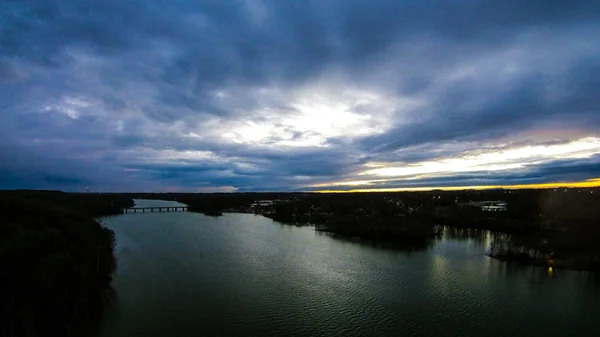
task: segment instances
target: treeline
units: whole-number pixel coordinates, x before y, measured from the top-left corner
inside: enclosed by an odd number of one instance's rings
[[[100,225],[93,217],[95,216],[121,213],[121,208],[133,205],[133,201],[123,196],[70,194],[52,191],[1,191],[0,196],[0,290],[2,312],[0,326],[3,336],[80,336],[91,330],[100,320],[107,301],[107,293],[116,262],[113,253],[115,239],[112,231]]]
[[[475,207],[469,207],[459,203],[443,207],[434,207],[430,209],[434,221],[444,225],[456,227],[483,229],[507,233],[517,234],[533,248],[551,252],[556,256],[578,253],[589,254],[591,259],[597,259],[600,254],[600,200],[600,189],[558,189],[503,191],[501,195],[496,191],[478,193],[479,200],[502,200],[507,202],[507,210],[500,212],[487,212]]]
[[[317,230],[347,236],[382,242],[400,242],[406,244],[419,244],[425,241],[436,237],[439,233],[438,226],[420,213],[410,211],[398,198],[392,198],[390,194],[374,193],[357,193],[355,194],[310,194],[304,195],[299,198],[285,200],[274,205],[260,208],[258,212],[279,222],[299,224],[313,224]]]
[[[219,193],[199,194],[185,193],[135,194],[128,197],[173,200],[188,204],[189,210],[214,215],[233,210],[258,213],[283,223],[315,225],[317,230],[381,241],[394,241],[427,239],[437,235],[440,227],[481,229],[510,234],[537,250],[552,252],[555,256],[579,254],[587,254],[590,260],[597,260],[600,253],[600,189],[594,188],[571,189],[557,188],[558,189],[481,190],[402,192],[346,193]],[[484,211],[470,203],[481,201],[503,201],[507,203],[507,210],[494,212]]]
[[[266,216],[280,222],[294,224],[311,224],[316,225],[317,230],[339,234],[344,236],[355,237],[378,241],[398,241],[413,242],[431,238],[437,235],[436,227],[418,215],[400,218],[396,215],[407,213],[394,203],[382,198],[382,194],[367,193],[351,194],[287,193],[208,193],[204,194],[182,193],[147,193],[130,195],[134,198],[171,200],[180,202],[188,205],[188,210],[209,215],[218,215],[228,211],[235,211],[252,212]],[[266,206],[259,206],[260,201],[267,202]]]
[[[88,216],[95,217],[118,214],[122,214],[123,208],[133,207],[134,203],[132,198],[126,194],[106,193],[69,193],[58,191],[36,190],[9,190],[0,191],[0,197],[9,198],[19,198],[31,201],[39,201],[45,204],[50,204],[75,211]]]
[[[342,235],[363,237],[378,240],[385,240],[418,237],[430,237],[437,234],[438,225],[462,228],[484,229],[528,237],[530,242],[540,241],[546,248],[557,252],[580,251],[595,253],[599,246],[600,223],[600,189],[560,189],[481,190],[402,192],[346,193],[210,193],[206,194],[174,193],[135,194],[130,197],[173,200],[187,204],[190,211],[216,215],[232,210],[260,213],[279,222],[298,224],[312,223],[318,230],[334,232]],[[469,206],[469,202],[502,200],[508,204],[506,211],[492,212],[482,211],[479,207]],[[272,201],[272,204],[258,205],[256,201]]]
[[[405,238],[426,238],[436,234],[439,226],[483,230],[511,234],[509,246],[529,248],[561,261],[569,261],[585,269],[597,269],[600,263],[600,189],[563,189],[523,190],[444,191],[345,194],[309,194],[297,200],[264,208],[263,212],[274,220],[290,223],[314,223],[318,229],[346,235],[357,236],[379,240],[389,240]],[[485,211],[470,203],[476,201],[505,201],[508,207],[503,211]]]

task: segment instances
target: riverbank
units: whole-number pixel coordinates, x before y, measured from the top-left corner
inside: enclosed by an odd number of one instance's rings
[[[113,232],[100,224],[94,217],[104,215],[121,214],[121,207],[133,206],[133,200],[114,195],[71,194],[52,191],[0,191],[0,264],[1,268],[0,291],[2,311],[2,336],[82,336],[91,331],[100,321],[107,305],[111,279],[116,266],[114,251],[115,238]]]
[[[585,203],[594,195],[578,193],[578,197],[563,198],[561,193],[557,206],[550,210],[537,210],[544,199],[545,191],[522,191],[517,196],[509,195],[511,201],[510,208],[505,212],[489,212],[457,202],[459,197],[465,198],[465,191],[451,192],[437,192],[420,193],[381,193],[347,194],[253,193],[231,194],[149,194],[148,198],[166,198],[187,204],[190,211],[218,217],[224,212],[259,214],[278,222],[296,226],[314,226],[317,231],[353,239],[357,238],[370,242],[393,243],[399,246],[427,246],[422,244],[440,237],[442,226],[460,229],[474,229],[509,234],[514,238],[520,236],[527,239],[517,239],[509,245],[522,245],[520,241],[527,241],[529,246],[548,253],[553,251],[567,257],[557,260],[557,268],[596,270],[595,265],[572,258],[582,251],[588,251],[587,260],[593,260],[594,252],[592,247],[598,232],[589,223],[589,219],[599,218],[585,209],[577,208],[579,217],[584,214],[584,220],[577,218],[577,227],[573,222],[558,218],[555,210]],[[509,256],[503,260],[545,266],[544,261],[528,260]],[[494,191],[486,191],[474,197],[492,199],[501,197]],[[580,233],[589,233],[582,237]],[[535,215],[531,211],[540,212]]]
[[[600,227],[596,225],[600,219],[600,210],[596,206],[600,200],[600,193],[593,193],[594,189],[563,189],[558,190],[513,190],[399,192],[330,194],[312,193],[165,193],[137,194],[137,198],[172,200],[187,204],[190,211],[218,217],[224,212],[235,212],[259,214],[278,222],[297,226],[312,225],[318,230],[352,238],[358,237],[371,241],[393,241],[404,242],[430,240],[439,236],[438,227],[445,226],[455,228],[485,230],[509,234],[515,238],[519,236],[525,238],[516,240],[509,245],[529,247],[543,253],[567,257],[563,265],[581,268],[581,262],[572,262],[574,255],[587,254],[589,261],[600,258]],[[495,202],[489,200],[499,200],[504,208],[488,211],[480,206]]]
[[[532,258],[520,256],[494,255],[486,254],[491,258],[510,263],[517,263],[525,265],[536,266],[552,269],[560,269],[580,271],[596,272],[600,271],[600,261],[596,261],[590,260],[588,256],[583,256],[580,254],[575,254],[571,256],[560,258],[546,259],[548,258]]]
[[[406,217],[402,218],[375,216],[340,215],[316,216],[312,215],[296,216],[279,216],[276,214],[260,214],[273,220],[284,224],[305,226],[307,225],[314,226],[316,231],[329,233],[348,238],[358,238],[368,241],[387,243],[395,243],[399,245],[413,245],[420,246],[425,242],[436,238],[440,236],[441,232],[438,227],[430,223],[422,221],[417,217]]]

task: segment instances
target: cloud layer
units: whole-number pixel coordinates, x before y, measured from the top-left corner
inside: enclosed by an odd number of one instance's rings
[[[600,3],[593,1],[467,1],[442,3],[438,1],[143,1],[7,0],[0,10],[0,188],[55,188],[68,190],[157,191],[283,191],[332,189],[485,186],[583,181],[600,176]]]

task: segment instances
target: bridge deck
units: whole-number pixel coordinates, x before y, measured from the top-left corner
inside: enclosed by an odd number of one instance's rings
[[[124,214],[131,213],[135,213],[142,212],[140,213],[149,212],[183,212],[187,211],[188,207],[186,206],[163,206],[159,207],[135,207],[122,209]]]

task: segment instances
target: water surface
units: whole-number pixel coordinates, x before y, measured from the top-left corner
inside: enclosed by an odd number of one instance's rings
[[[227,214],[217,218],[189,212],[185,213],[141,213],[105,218],[102,222],[116,232],[118,268],[113,283],[115,298],[99,331],[100,336],[290,336],[321,336],[480,335],[595,335],[600,325],[600,280],[588,272],[550,271],[545,268],[510,264],[488,258],[484,254],[491,237],[484,232],[448,232],[444,237],[425,249],[411,252],[333,238],[309,228],[282,225],[264,217],[247,214]],[[175,202],[136,200],[138,206],[160,206],[179,205]]]

